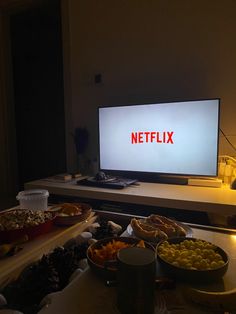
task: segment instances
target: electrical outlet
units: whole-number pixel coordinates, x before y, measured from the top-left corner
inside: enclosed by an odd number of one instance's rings
[[[95,74],[94,79],[95,84],[99,84],[102,83],[102,74],[98,73],[100,74]]]

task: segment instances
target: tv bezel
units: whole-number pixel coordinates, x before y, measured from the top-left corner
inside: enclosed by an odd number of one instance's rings
[[[218,97],[214,98],[209,98],[191,99],[177,100],[167,101],[169,100],[155,102],[155,101],[150,102],[134,103],[130,104],[114,105],[106,105],[97,107],[98,127],[98,159],[99,171],[105,172],[108,175],[119,177],[134,179],[145,182],[154,182],[184,184],[188,184],[188,178],[216,178],[218,174],[218,167],[219,145],[220,121],[220,117],[221,99]],[[161,104],[165,105],[165,104],[189,102],[208,101],[211,100],[218,100],[218,119],[217,142],[217,150],[216,167],[216,171],[215,175],[211,175],[211,176],[203,174],[199,175],[187,173],[180,174],[178,173],[149,172],[138,171],[118,170],[113,170],[109,169],[101,168],[100,152],[100,127],[99,110],[103,108],[128,107],[133,106],[146,105]]]

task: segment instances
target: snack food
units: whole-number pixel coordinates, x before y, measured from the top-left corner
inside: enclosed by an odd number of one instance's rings
[[[217,247],[213,244],[209,242],[201,240],[192,240],[186,239],[179,243],[175,244],[169,243],[168,241],[164,241],[162,244],[158,246],[158,253],[161,258],[167,262],[177,267],[179,267],[194,270],[206,270],[215,269],[223,266],[225,263],[222,256],[216,251]]]
[[[132,246],[134,246],[134,244],[130,243],[117,239],[113,239],[99,248],[90,249],[89,251],[90,257],[93,261],[94,262],[99,265],[104,265],[104,263],[108,261],[112,261],[116,260],[116,258],[117,254],[120,249]],[[145,247],[144,241],[140,240],[135,246],[140,247]]]
[[[82,214],[83,208],[83,204],[77,203],[65,203],[58,205],[54,206],[49,210],[54,211],[56,211],[59,216],[71,216],[78,215]]]
[[[200,284],[217,282],[222,279],[228,269],[229,261],[228,255],[223,249],[208,241],[191,237],[175,237],[162,241],[157,244],[156,249],[157,258],[163,272],[167,274],[171,278],[175,278],[182,282],[200,283]]]
[[[26,235],[31,239],[39,235],[49,232],[52,228],[55,215],[53,212],[44,211],[40,210],[18,209],[6,211],[0,214],[0,243],[9,243],[13,242]]]
[[[128,247],[139,246],[150,249],[154,251],[154,247],[149,243],[139,239],[132,237],[126,237],[120,236],[122,237],[116,237],[104,238],[95,242],[91,243],[87,251],[87,260],[90,267],[92,271],[99,277],[106,280],[116,280],[116,278],[118,267],[117,254],[120,249]]]
[[[148,223],[164,232],[169,236],[167,237],[174,236],[186,236],[186,231],[177,223],[175,221],[163,216],[155,215],[153,214],[146,218],[147,223]]]
[[[50,211],[56,213],[55,224],[64,226],[67,225],[72,225],[79,222],[83,221],[88,218],[92,211],[92,209],[90,205],[85,203],[64,203],[53,206],[49,209]]]
[[[174,237],[178,236],[185,237],[186,235],[186,231],[181,225],[174,221],[170,219],[163,216],[153,214],[147,217],[148,218],[140,219],[132,218],[130,223],[132,228],[135,235],[136,236],[143,239],[151,241],[157,241],[167,239],[170,237]]]
[[[12,210],[4,212],[5,213],[0,214],[0,231],[4,231],[21,229],[26,228],[33,227],[44,223],[48,220],[52,219],[54,214],[47,211],[37,210],[19,209],[15,209],[17,210]]]

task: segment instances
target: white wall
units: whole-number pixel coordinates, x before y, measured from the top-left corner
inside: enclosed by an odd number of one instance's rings
[[[231,141],[236,145],[236,85],[236,0],[180,0],[176,1],[170,0],[122,0],[116,1],[100,0],[68,0],[69,10],[71,78],[72,123],[74,128],[78,126],[86,126],[91,134],[88,153],[91,158],[95,158],[97,151],[97,107],[101,105],[112,105],[130,103],[136,103],[142,101],[159,101],[183,99],[208,98],[221,97],[221,127]],[[220,153],[236,155],[225,139],[220,137]],[[98,73],[102,73],[102,84],[94,84],[94,76]]]

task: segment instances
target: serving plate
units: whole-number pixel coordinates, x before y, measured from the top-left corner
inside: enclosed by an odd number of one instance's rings
[[[184,229],[184,230],[186,233],[186,237],[191,237],[193,236],[193,232],[191,228],[186,224],[173,220],[173,222],[174,222]],[[126,230],[129,235],[129,236],[136,237],[137,237],[134,232],[133,228],[132,228],[131,224],[129,224]],[[158,238],[147,238],[142,237],[142,239],[146,241],[150,241],[156,243],[160,242],[160,239]],[[172,238],[171,236],[167,238]]]

